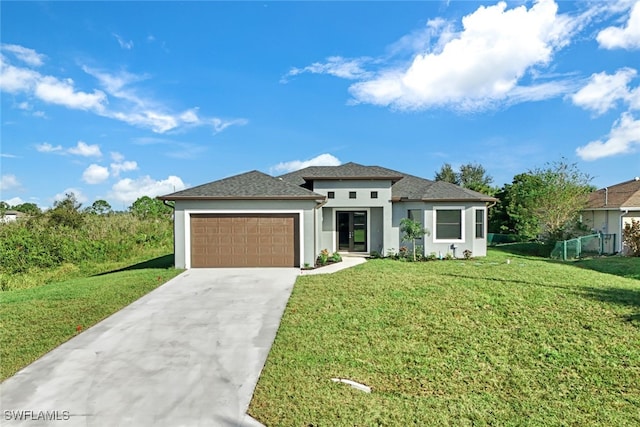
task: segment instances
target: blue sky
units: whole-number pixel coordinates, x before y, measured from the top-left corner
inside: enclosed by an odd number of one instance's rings
[[[47,208],[69,191],[86,205],[103,198],[120,211],[143,195],[156,196],[255,169],[276,175],[309,165],[333,165],[351,161],[367,165],[379,165],[431,179],[444,162],[456,167],[470,162],[483,164],[498,186],[511,182],[514,175],[565,158],[593,177],[598,188],[640,176],[640,0],[585,2],[543,0],[536,2],[468,2],[446,1],[392,2],[1,2],[1,17],[1,167],[0,198],[12,205],[30,201]]]

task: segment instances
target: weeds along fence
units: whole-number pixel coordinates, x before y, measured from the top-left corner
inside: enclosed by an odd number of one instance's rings
[[[551,253],[550,258],[564,260],[576,259],[588,256],[611,255],[615,253],[616,241],[615,242],[616,234],[595,234],[567,240],[557,242]]]
[[[522,242],[523,239],[519,236],[514,234],[487,233],[487,244],[490,246],[495,246],[501,244],[513,243]]]

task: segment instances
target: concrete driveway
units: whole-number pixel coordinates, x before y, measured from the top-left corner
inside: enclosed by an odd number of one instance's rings
[[[187,271],[110,317],[63,344],[0,385],[1,413],[0,425],[54,426],[206,426],[235,427],[261,425],[245,414],[299,270],[295,269],[197,269]]]

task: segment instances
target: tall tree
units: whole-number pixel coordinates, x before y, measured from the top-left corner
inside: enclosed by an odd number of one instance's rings
[[[35,203],[23,203],[13,207],[14,210],[25,213],[31,215],[37,215],[43,212],[41,210]]]
[[[484,167],[479,164],[469,163],[461,166],[459,175],[460,181],[460,185],[466,188],[489,195],[495,194],[495,190],[491,186],[493,179],[489,174],[488,176]]]
[[[86,212],[91,214],[100,215],[104,215],[108,214],[112,212],[112,207],[107,201],[103,200],[96,200],[91,206],[86,208]]]
[[[438,172],[435,173],[435,181],[443,181],[455,184],[460,186],[460,177],[458,173],[454,171],[452,167],[449,163],[445,163]]]
[[[139,217],[144,218],[151,218],[170,217],[173,211],[172,208],[166,205],[160,200],[155,198],[151,198],[147,196],[142,196],[135,201],[129,208],[130,212]]]
[[[513,230],[517,234],[525,238],[541,237],[545,240],[550,241],[561,240],[572,237],[577,232],[579,212],[586,206],[588,193],[593,189],[590,183],[592,178],[578,169],[576,164],[568,164],[565,158],[555,162],[547,163],[544,168],[537,168],[515,176],[512,183],[505,186],[498,194],[509,221],[502,225],[503,229]]]
[[[82,204],[77,199],[77,198],[73,192],[69,193],[66,193],[64,198],[58,201],[54,202],[54,207],[48,213],[50,222],[56,225],[61,225],[73,228],[78,228],[83,224],[84,219],[80,210]]]

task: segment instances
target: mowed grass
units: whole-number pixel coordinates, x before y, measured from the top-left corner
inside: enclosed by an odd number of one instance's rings
[[[0,379],[5,379],[51,350],[79,333],[78,327],[84,330],[119,310],[164,283],[182,271],[170,268],[173,259],[170,255],[143,263],[123,268],[119,266],[119,271],[90,277],[72,279],[31,288],[0,292]]]
[[[487,258],[467,261],[435,261],[424,263],[405,263],[388,260],[370,260],[366,264],[331,275],[303,276],[298,279],[248,412],[267,426],[463,426],[467,425],[536,426],[563,425],[640,426],[640,281],[633,279],[640,271],[640,259],[628,258],[616,261],[625,266],[625,277],[598,272],[575,263],[559,263],[491,250]],[[373,387],[371,395],[330,380],[335,377],[347,378]]]

